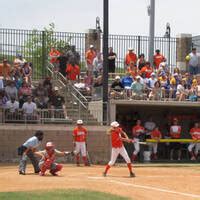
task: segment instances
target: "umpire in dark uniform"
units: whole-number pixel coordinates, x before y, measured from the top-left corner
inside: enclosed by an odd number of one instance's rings
[[[34,154],[35,149],[40,145],[43,139],[44,134],[41,130],[37,130],[39,131],[36,131],[34,136],[28,139],[23,145],[18,148],[18,155],[20,155],[19,173],[19,174],[24,175],[25,175],[26,170],[27,158],[29,158],[30,159],[32,164],[34,168],[34,172],[37,173],[39,173],[40,170],[38,165],[38,161]]]

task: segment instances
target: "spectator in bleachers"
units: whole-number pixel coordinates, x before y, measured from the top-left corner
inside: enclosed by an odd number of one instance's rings
[[[145,98],[144,94],[145,95],[143,92],[144,92],[144,86],[140,81],[140,76],[136,76],[136,80],[132,83],[131,87],[132,93],[132,98],[135,99],[140,100]]]
[[[176,72],[179,76],[180,72],[180,69],[176,66],[173,71],[174,75]]]
[[[158,48],[155,52],[155,54],[153,58],[153,61],[154,67],[157,71],[158,70],[160,63],[164,61],[165,59],[165,57],[161,54],[159,49]]]
[[[0,108],[6,108],[6,103],[8,100],[8,99],[6,95],[4,90],[0,90]]]
[[[157,81],[156,75],[153,71],[151,74],[151,76],[148,80],[147,85],[148,89],[151,90],[153,89],[156,81]]]
[[[48,97],[47,97],[42,94],[43,95],[41,95],[36,98],[34,99],[36,100],[34,100],[38,109],[47,109],[48,107]]]
[[[18,99],[18,91],[15,85],[15,82],[11,80],[7,80],[5,90],[7,96],[10,101],[11,97],[15,97],[15,99]]]
[[[188,147],[188,150],[190,154],[191,158],[191,160],[196,160],[198,157],[198,153],[200,150],[200,143],[190,143]],[[194,127],[190,129],[190,134],[192,139],[195,140],[200,140],[200,127],[198,122],[197,121],[194,125]]]
[[[31,85],[32,72],[32,68],[30,66],[28,62],[25,62],[22,68],[22,76],[25,80],[25,81]]]
[[[8,64],[8,60],[6,59],[4,59],[2,64],[1,62],[0,65],[0,76],[1,76],[5,77],[3,78],[7,80],[10,79],[11,67],[11,66],[12,65]]]
[[[26,61],[23,57],[22,54],[17,54],[16,58],[15,58],[13,63],[15,64],[13,65],[18,65],[21,69]]]
[[[140,54],[138,58],[137,63],[138,70],[140,70],[144,67],[146,63],[145,56],[144,54]]]
[[[185,89],[189,89],[187,90],[191,89],[192,83],[192,79],[190,75],[188,74],[190,73],[185,73],[183,78],[181,79],[184,80],[185,80]]]
[[[173,91],[170,84],[170,80],[168,76],[167,77],[166,73],[163,72],[159,78],[157,79],[160,81],[162,93],[162,98],[166,99],[165,98],[167,97],[172,98],[172,93]]]
[[[54,47],[51,47],[51,49],[49,53],[50,61],[50,63],[52,63],[54,67],[54,71],[57,72],[59,71],[59,62],[57,58],[60,56],[60,52]]]
[[[175,118],[173,119],[173,123],[170,128],[170,137],[173,139],[180,139],[181,137],[181,130],[182,130],[180,125],[178,125],[178,120],[179,119]],[[173,157],[174,150],[177,150],[178,152],[178,160],[182,159],[181,158],[181,150],[182,146],[181,143],[177,142],[174,142],[170,143],[170,160],[171,160],[175,159]]]
[[[94,69],[93,62],[94,58],[96,57],[96,53],[94,49],[94,46],[91,44],[89,48],[89,50],[87,50],[86,54],[86,58],[87,70],[91,72],[93,72],[93,67]]]
[[[37,111],[37,107],[35,103],[33,102],[32,101],[32,96],[29,95],[27,98],[27,101],[24,103],[23,104],[22,108],[24,116],[24,119],[29,120],[36,120],[38,118]]]
[[[66,73],[68,75],[66,75],[68,80],[72,83],[76,82],[79,78],[80,72],[80,68],[79,66],[75,64],[74,60],[70,61],[69,60],[69,64],[68,62],[66,69]]]
[[[23,80],[22,86],[19,90],[18,92],[20,107],[21,108],[24,103],[25,102],[27,101],[27,97],[32,95],[32,90],[28,83],[24,81]]]
[[[188,63],[189,71],[191,75],[195,75],[198,74],[198,56],[196,50],[196,48],[192,48],[192,52],[188,55],[186,57],[187,59],[186,60]]]
[[[68,58],[64,51],[62,51],[61,50],[60,55],[57,59],[59,63],[59,71],[65,78],[66,76],[66,66],[68,62]]]
[[[111,90],[110,92],[111,98],[121,98],[123,95],[123,91],[124,87],[121,82],[120,80],[120,76],[116,76],[114,81],[112,82],[111,86]]]
[[[93,87],[98,87],[102,86],[103,83],[102,80],[103,82],[102,75],[97,76],[99,77],[94,78]]]
[[[135,79],[135,77],[139,74],[138,71],[136,63],[135,65],[133,61],[132,60],[127,68],[127,72],[131,74],[132,78]]]
[[[128,52],[125,57],[125,66],[126,68],[125,69],[129,66],[131,61],[135,64],[137,64],[137,56],[134,52],[133,48],[129,47],[128,50]]]
[[[122,82],[121,80],[123,86],[125,90],[125,95],[128,97],[132,96],[131,95],[131,86],[133,82],[133,80],[130,74],[131,73],[126,72],[126,75],[122,78]]]
[[[75,87],[85,96],[91,96],[91,88],[86,86],[85,81],[83,77],[80,77],[79,81],[74,84]]]
[[[153,73],[153,68],[151,67],[150,62],[147,61],[145,65],[140,71],[141,74],[144,73],[146,78],[150,78],[151,76],[152,71]]]
[[[115,64],[117,56],[115,52],[113,52],[113,48],[111,47],[109,47],[108,58],[108,72],[111,73],[115,73],[115,66],[116,68]]]
[[[90,74],[93,72],[87,71],[86,72],[86,73],[84,77],[84,80],[86,87],[90,88],[91,91],[92,89],[93,83],[94,79],[93,81],[93,76]]]
[[[195,78],[192,82],[192,85],[190,89],[189,90],[188,96],[190,101],[195,102],[193,101],[197,101],[198,98],[197,93],[197,81]]]
[[[93,61],[93,73],[95,77],[99,77],[97,76],[102,73],[103,69],[103,60],[102,55],[99,51]]]
[[[161,89],[161,85],[160,81],[156,81],[154,84],[154,88],[153,86],[152,90],[149,95],[149,100],[161,100],[162,90]]]
[[[188,91],[189,90],[185,89],[185,82],[186,84],[185,80],[183,80],[179,83],[181,84],[178,84],[176,94],[176,100],[180,101],[184,101],[187,97],[188,93]]]
[[[16,97],[11,97],[11,99],[6,102],[6,106],[7,116],[8,117],[12,119],[16,119],[18,114],[19,106],[19,102],[14,98]]]
[[[77,46],[73,45],[69,47],[71,48],[67,51],[66,56],[68,61],[71,60],[72,60],[76,63],[75,64],[79,66],[80,64],[80,54],[76,51],[76,47]]]
[[[20,65],[18,63],[14,63],[13,67],[11,71],[11,76],[13,80],[16,80],[17,78],[22,76],[22,73]]]
[[[51,117],[53,118],[57,117],[54,115],[56,114],[55,111],[58,110],[62,110],[64,115],[65,119],[69,119],[68,115],[67,117],[67,112],[66,110],[64,97],[60,95],[58,91],[59,91],[59,88],[57,87],[55,87],[52,95],[49,100],[49,102],[51,109]],[[61,118],[61,112],[57,112],[59,113],[59,117]]]
[[[200,80],[197,80],[196,90],[197,96],[198,101],[200,98]]]

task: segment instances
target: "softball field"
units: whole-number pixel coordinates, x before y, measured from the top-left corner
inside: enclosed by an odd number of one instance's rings
[[[41,176],[32,173],[32,167],[29,165],[27,169],[27,175],[18,175],[18,167],[15,165],[8,165],[2,164],[0,167],[0,192],[17,191],[33,191],[59,189],[88,189],[96,191],[100,191],[123,196],[136,200],[187,200],[200,199],[200,191],[199,187],[200,179],[200,165],[172,166],[164,165],[166,166],[142,165],[136,165],[134,169],[137,178],[129,178],[128,168],[124,165],[117,165],[111,168],[107,177],[103,177],[102,174],[105,166],[77,167],[71,164],[64,165],[64,167],[59,176],[55,177],[48,174],[44,177],[39,177]]]

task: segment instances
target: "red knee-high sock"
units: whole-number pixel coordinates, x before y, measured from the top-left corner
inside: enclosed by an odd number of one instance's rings
[[[111,166],[107,164],[105,170],[106,175]]]
[[[76,155],[76,163],[79,164],[80,156],[78,155]]]
[[[87,157],[85,156],[82,157],[82,158],[85,165],[88,165]]]
[[[195,157],[194,153],[193,152],[192,150],[191,152],[189,152],[191,157]]]
[[[127,166],[129,170],[129,172],[132,172],[132,167],[131,163],[127,163]]]

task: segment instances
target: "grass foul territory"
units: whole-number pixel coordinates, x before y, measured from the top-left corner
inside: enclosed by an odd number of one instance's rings
[[[123,197],[118,196],[105,193],[101,192],[92,191],[86,190],[59,190],[57,191],[51,191],[31,192],[4,192],[0,193],[0,199],[5,200],[59,200],[103,200],[129,200],[129,198]]]

